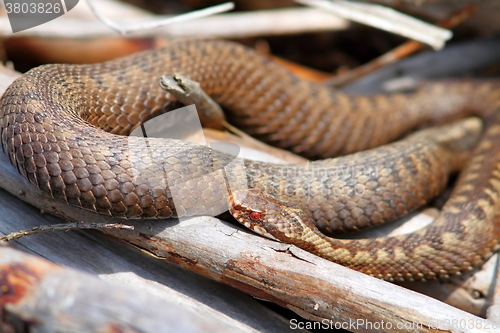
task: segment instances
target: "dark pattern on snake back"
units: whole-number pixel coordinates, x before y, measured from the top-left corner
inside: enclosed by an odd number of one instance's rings
[[[227,209],[227,183],[234,189],[254,188],[263,193],[262,200],[273,200],[304,209],[320,228],[326,230],[354,230],[392,220],[417,208],[439,193],[446,184],[447,174],[463,165],[480,132],[478,120],[466,120],[453,125],[425,130],[402,141],[367,151],[333,159],[318,160],[305,166],[283,166],[237,159],[209,148],[177,140],[125,137],[138,124],[162,113],[170,102],[169,96],[158,87],[160,75],[179,72],[197,81],[219,103],[231,110],[230,120],[259,138],[310,157],[325,157],[348,153],[384,144],[423,124],[437,124],[473,114],[487,115],[496,109],[498,102],[497,84],[493,82],[445,82],[426,85],[416,93],[372,96],[350,96],[299,79],[266,58],[242,46],[227,42],[174,42],[169,47],[95,65],[46,65],[32,70],[13,83],[3,95],[0,105],[1,137],[3,148],[16,168],[32,183],[57,198],[74,205],[103,214],[129,218],[160,218],[218,213]],[[396,239],[338,242],[327,239],[301,218],[295,228],[308,227],[322,245],[304,244],[313,252],[367,273],[387,279],[420,279],[441,278],[470,269],[486,259],[498,246],[497,233],[491,217],[497,210],[498,156],[485,152],[484,145],[490,145],[497,127],[492,125],[474,160],[439,219],[422,232]],[[304,234],[292,232],[287,240],[299,244],[305,240]],[[459,207],[464,198],[473,205]],[[401,264],[402,252],[408,260]],[[285,229],[286,223],[275,223]]]

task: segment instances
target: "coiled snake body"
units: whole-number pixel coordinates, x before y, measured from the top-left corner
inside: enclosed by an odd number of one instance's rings
[[[13,165],[32,183],[59,199],[95,212],[126,218],[160,218],[218,213],[227,209],[229,199],[231,212],[239,221],[265,236],[295,244],[324,257],[380,278],[401,280],[445,278],[472,269],[486,260],[499,246],[498,212],[500,187],[500,150],[494,147],[500,139],[500,120],[494,113],[500,102],[497,82],[441,82],[427,85],[415,93],[373,96],[349,96],[299,79],[269,60],[240,45],[219,41],[173,42],[169,47],[95,65],[48,65],[33,69],[17,80],[7,89],[0,103],[1,142]],[[138,124],[163,113],[171,98],[157,85],[159,75],[180,72],[199,82],[216,101],[231,110],[230,119],[250,133],[277,145],[311,157],[331,157],[384,144],[423,124],[437,124],[474,114],[492,119],[473,158],[460,178],[452,196],[435,222],[421,231],[405,236],[367,240],[334,240],[318,232],[315,225],[327,231],[359,229],[397,218],[420,206],[443,190],[449,172],[458,170],[465,162],[481,131],[479,120],[471,119],[442,127],[423,130],[402,141],[352,155],[312,162],[305,166],[283,166],[238,159],[206,147],[171,139],[126,137]],[[228,185],[237,192],[228,196]]]

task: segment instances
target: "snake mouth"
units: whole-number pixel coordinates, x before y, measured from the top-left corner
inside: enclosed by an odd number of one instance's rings
[[[280,241],[276,238],[264,228],[260,226],[249,221],[246,217],[241,217],[240,215],[240,217],[236,219],[247,228],[260,235],[273,240],[278,241]]]

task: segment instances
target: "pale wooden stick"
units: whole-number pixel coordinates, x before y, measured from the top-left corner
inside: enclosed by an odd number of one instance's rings
[[[338,0],[333,0],[329,1],[323,0],[294,0],[298,3],[322,9],[331,12],[344,18],[368,25],[413,39],[429,45],[436,49],[441,49],[444,45],[446,41],[452,37],[452,32],[448,30],[435,26],[401,13],[389,8],[378,5]]]
[[[122,35],[126,35],[138,31],[150,30],[172,24],[186,21],[208,16],[231,10],[234,8],[234,4],[230,2],[199,10],[175,16],[170,18],[166,18],[152,21],[146,21],[141,23],[129,25],[119,24],[115,23],[104,15],[96,8],[94,6],[91,0],[86,0],[89,6],[96,17],[102,22]]]

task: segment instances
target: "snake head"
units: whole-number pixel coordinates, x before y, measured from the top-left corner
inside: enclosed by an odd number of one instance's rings
[[[289,242],[295,236],[303,233],[308,227],[304,224],[309,223],[310,219],[306,216],[302,210],[290,206],[256,189],[234,191],[229,198],[229,210],[236,220],[251,230],[261,235],[274,240],[285,242]]]
[[[275,212],[278,207],[272,207],[275,200],[256,189],[250,189],[246,190],[240,190],[232,192],[229,198],[229,210],[235,219],[249,229],[263,236],[274,240],[278,240],[269,229],[273,229],[271,224],[273,219],[270,213]],[[271,222],[269,219],[271,216]]]

